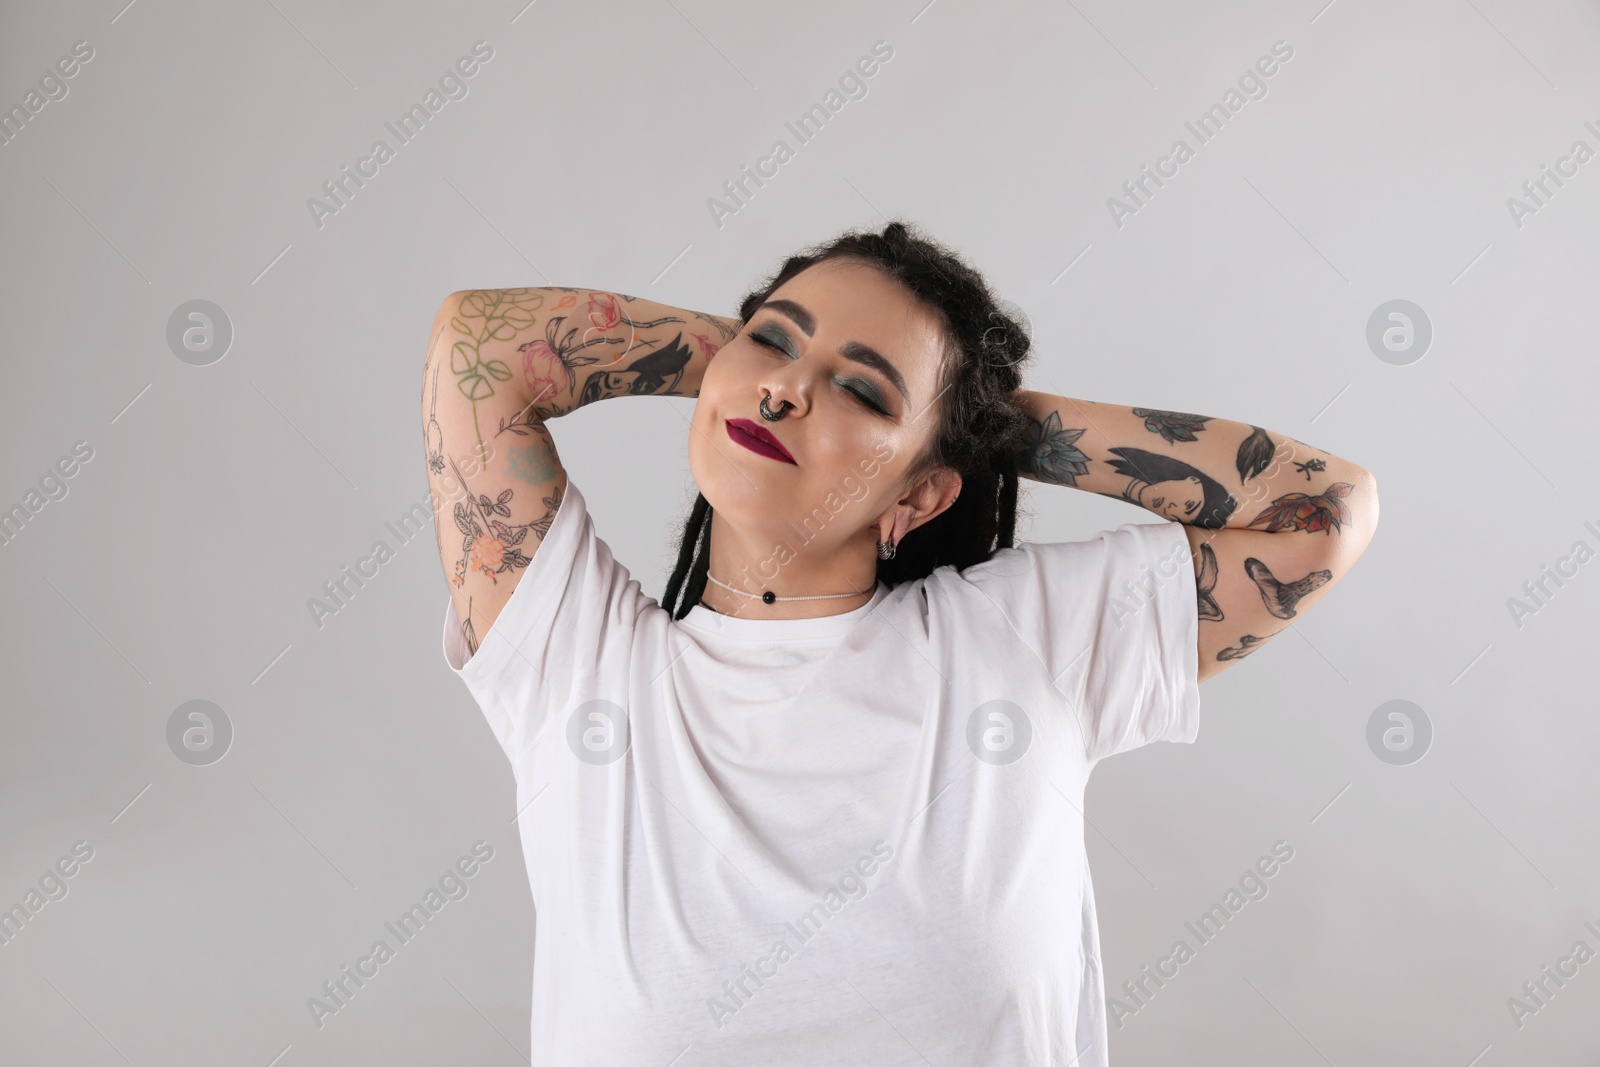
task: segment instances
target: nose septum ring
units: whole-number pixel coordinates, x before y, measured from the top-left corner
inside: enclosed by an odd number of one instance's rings
[[[783,418],[791,405],[789,401],[782,401],[779,411],[775,414],[769,411],[767,407],[767,402],[771,394],[765,394],[760,401],[759,408],[761,416],[767,421],[777,421]]]

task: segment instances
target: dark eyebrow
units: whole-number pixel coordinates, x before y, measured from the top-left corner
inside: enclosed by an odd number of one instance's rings
[[[847,341],[840,348],[839,353],[842,357],[877,370],[889,380],[906,401],[910,402],[909,394],[904,378],[893,363],[871,347],[854,341]],[[768,309],[781,313],[795,322],[808,338],[815,334],[815,318],[808,310],[793,300],[779,298],[763,302],[756,310]]]

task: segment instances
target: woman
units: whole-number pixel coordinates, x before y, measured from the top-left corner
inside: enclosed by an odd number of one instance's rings
[[[850,232],[789,260],[727,319],[628,296],[563,287],[455,292],[439,310],[424,381],[425,438],[442,558],[451,579],[444,656],[477,699],[515,771],[519,828],[537,915],[531,1061],[539,1064],[1106,1063],[1106,1003],[1080,804],[1096,761],[1156,740],[1194,740],[1200,682],[1266,642],[1346,574],[1377,525],[1375,478],[1357,465],[1256,426],[1181,412],[1094,403],[1022,389],[1031,338],[958,256],[896,221],[879,233]],[[698,397],[687,441],[696,497],[662,601],[649,599],[595,532],[582,494],[563,470],[546,422],[594,400],[627,394]],[[1013,545],[1018,476],[1124,498],[1169,521],[1123,525],[1084,542]]]

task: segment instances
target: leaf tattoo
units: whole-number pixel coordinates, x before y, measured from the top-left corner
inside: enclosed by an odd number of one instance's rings
[[[509,381],[513,373],[503,360],[482,358],[482,347],[490,341],[505,341],[514,338],[518,332],[531,326],[535,320],[534,312],[543,305],[545,295],[532,288],[470,291],[464,295],[449,325],[462,337],[453,343],[451,350],[451,367],[461,393],[473,403],[474,423],[480,456],[484,449],[481,429],[477,425],[477,402],[492,397],[496,390],[495,383]]]
[[[1242,484],[1259,474],[1269,466],[1277,447],[1263,427],[1252,426],[1252,432],[1239,446],[1236,457],[1236,465]]]
[[[1178,441],[1193,442],[1197,440],[1196,434],[1205,428],[1204,424],[1209,421],[1210,417],[1184,412],[1135,407],[1131,409],[1134,415],[1144,417],[1146,429],[1159,435],[1170,444]]]
[[[1278,498],[1247,524],[1247,528],[1265,523],[1268,533],[1287,529],[1310,532],[1324,532],[1341,529],[1342,524],[1349,521],[1349,512],[1342,500],[1355,488],[1350,483],[1336,482],[1327,487],[1322,494],[1313,496],[1302,493],[1290,493]]]
[[[519,436],[527,436],[531,434],[548,436],[548,431],[544,428],[543,421],[534,415],[532,403],[521,411],[513,415],[509,421],[502,416],[499,422],[499,427],[494,437],[509,431]]]

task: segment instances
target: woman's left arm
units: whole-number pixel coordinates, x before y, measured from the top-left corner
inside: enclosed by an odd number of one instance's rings
[[[1022,390],[1017,394],[1034,425],[1018,460],[1018,476],[1121,498],[1188,527],[1199,614],[1199,679],[1204,680],[1259,647],[1320,598],[1349,571],[1375,533],[1379,513],[1376,477],[1363,467],[1281,433],[1237,421],[1170,410],[1121,406]]]

